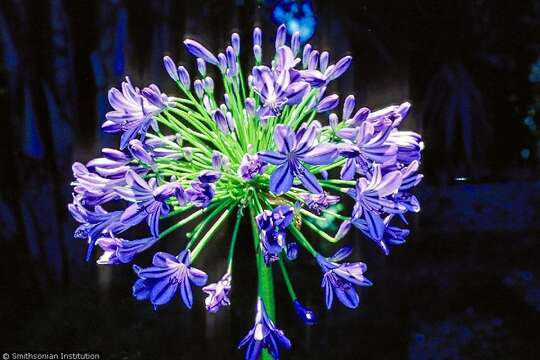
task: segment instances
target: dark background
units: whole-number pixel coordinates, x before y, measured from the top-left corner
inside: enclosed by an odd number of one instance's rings
[[[301,300],[316,310],[320,323],[308,328],[298,321],[277,271],[277,325],[293,340],[293,349],[282,357],[293,359],[499,359],[537,358],[540,324],[540,273],[538,240],[540,232],[539,132],[540,90],[540,2],[532,0],[382,1],[188,1],[29,1],[1,0],[0,5],[1,62],[0,71],[1,140],[0,219],[0,351],[100,351],[106,359],[217,359],[242,358],[235,346],[252,325],[256,283],[254,261],[248,232],[242,235],[235,268],[231,307],[215,315],[203,311],[203,295],[197,289],[194,310],[188,311],[176,300],[154,312],[149,304],[136,302],[130,295],[135,276],[129,266],[101,266],[83,261],[85,243],[72,237],[76,222],[69,217],[65,206],[70,200],[71,163],[96,157],[101,147],[117,144],[117,137],[100,134],[99,127],[108,108],[106,92],[127,74],[140,86],[154,81],[167,92],[173,89],[160,60],[167,54],[193,68],[193,59],[184,52],[181,41],[189,35],[215,49],[223,50],[232,30],[243,35],[242,57],[250,56],[252,26],[262,26],[268,55],[277,23],[285,20],[316,32],[309,42],[330,52],[332,61],[349,53],[355,58],[351,70],[330,90],[355,94],[360,104],[374,108],[409,100],[414,108],[404,127],[423,133],[426,145],[423,166],[425,180],[417,192],[424,210],[413,220],[410,241],[386,258],[368,239],[352,236],[343,241],[357,246],[353,257],[369,264],[368,276],[376,285],[361,291],[362,306],[353,312],[337,304],[328,312],[324,309],[319,269],[303,252],[290,271]],[[224,269],[225,238],[201,257],[200,265],[214,280]],[[165,248],[176,252],[183,235],[179,234],[165,242]],[[149,254],[136,258],[137,264],[149,264]]]

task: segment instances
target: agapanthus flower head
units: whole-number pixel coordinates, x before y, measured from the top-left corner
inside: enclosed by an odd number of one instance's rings
[[[192,265],[206,249],[218,241],[229,240],[226,269],[220,269],[221,279],[204,287],[206,309],[213,313],[228,305],[233,278],[236,246],[254,246],[258,279],[257,313],[254,327],[239,345],[246,348],[246,359],[256,359],[264,349],[277,360],[281,348],[291,348],[291,342],[275,325],[272,267],[279,267],[295,310],[302,321],[309,325],[316,322],[315,313],[298,301],[287,267],[306,263],[294,260],[307,254],[322,270],[326,304],[330,309],[335,295],[346,307],[355,308],[360,303],[356,287],[372,285],[364,276],[366,265],[360,262],[342,263],[352,250],[344,246],[331,257],[323,257],[317,249],[320,239],[333,245],[353,229],[360,231],[388,256],[391,246],[403,244],[408,234],[406,214],[420,212],[420,204],[412,191],[424,177],[419,173],[423,142],[419,133],[398,130],[412,108],[408,102],[376,110],[358,106],[356,97],[350,93],[344,97],[330,92],[332,82],[343,76],[352,63],[352,56],[337,58],[311,44],[301,45],[301,33],[280,24],[273,39],[274,54],[264,54],[271,61],[264,64],[262,30],[255,27],[252,40],[253,66],[247,70],[240,58],[241,38],[236,32],[217,54],[196,40],[183,40],[185,48],[193,57],[193,65],[177,66],[177,61],[169,56],[163,58],[164,71],[176,86],[173,96],[165,95],[155,83],[139,89],[126,77],[119,87],[108,91],[111,108],[102,126],[103,132],[121,135],[118,148],[102,148],[101,155],[85,164],[73,163],[73,202],[67,207],[78,224],[74,237],[88,240],[86,259],[91,260],[96,243],[100,251],[96,262],[101,265],[122,265],[136,260],[139,253],[152,249],[155,253],[151,267],[133,266],[138,279],[133,286],[134,298],[148,301],[156,307],[169,303],[177,294],[190,309],[194,300],[193,287],[203,287],[207,281],[206,274]],[[187,227],[191,230],[169,242],[180,253],[177,257],[162,251],[161,239]],[[131,241],[126,230],[134,226],[148,233]],[[352,198],[355,206],[344,214],[344,194]],[[232,236],[218,236],[233,217]],[[341,222],[335,235],[331,233],[337,220]],[[209,266],[221,266],[222,261],[212,261]],[[252,239],[240,229],[250,229]]]

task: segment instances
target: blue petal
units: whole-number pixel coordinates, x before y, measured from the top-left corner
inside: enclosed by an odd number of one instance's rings
[[[276,168],[270,178],[270,190],[274,193],[279,195],[284,193],[288,191],[292,186],[294,177],[289,165],[290,164],[286,163]]]

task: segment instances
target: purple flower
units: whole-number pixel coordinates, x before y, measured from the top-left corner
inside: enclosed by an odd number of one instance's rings
[[[319,113],[325,112],[329,111],[333,109],[338,105],[339,101],[339,96],[335,94],[324,97],[321,101],[320,101],[315,110]]]
[[[84,238],[88,239],[88,246],[86,254],[86,261],[89,261],[92,251],[96,241],[102,234],[109,233],[117,234],[123,232],[131,226],[120,221],[122,211],[116,211],[108,212],[99,206],[97,206],[92,210],[88,209],[80,203],[81,195],[73,196],[73,203],[68,205],[68,209],[75,220],[82,224],[75,229],[74,238]]]
[[[338,250],[332,257],[328,258],[317,255],[316,259],[323,272],[323,278],[321,284],[325,291],[326,306],[329,310],[333,304],[334,293],[340,302],[348,308],[354,308],[358,307],[360,300],[357,292],[353,285],[362,286],[370,286],[373,284],[362,274],[367,270],[367,266],[363,262],[349,263],[345,263],[339,264],[338,262],[349,256],[352,250],[349,246]]]
[[[213,283],[206,286],[201,290],[208,294],[207,298],[205,300],[205,304],[207,311],[215,313],[223,306],[230,306],[230,299],[228,298],[231,288],[231,275],[227,272],[217,283]]]
[[[179,81],[179,77],[178,75],[177,68],[174,62],[169,56],[165,56],[163,59],[164,65],[167,72],[170,77],[175,81]]]
[[[188,52],[189,52],[196,57],[201,58],[205,61],[214,65],[218,66],[218,61],[216,57],[207,49],[203,45],[196,41],[189,39],[184,40],[184,44]]]
[[[75,180],[71,184],[74,188],[75,193],[80,194],[80,202],[85,206],[93,206],[102,204],[118,198],[118,196],[114,191],[115,187],[125,185],[125,179],[110,179],[89,171],[87,167],[80,163],[76,162],[72,165],[72,169]]]
[[[330,144],[315,144],[317,138],[321,130],[319,122],[313,122],[309,127],[303,126],[295,133],[289,126],[280,124],[275,127],[274,138],[277,147],[277,151],[264,151],[258,153],[260,159],[266,162],[277,166],[270,178],[270,190],[277,194],[282,194],[288,191],[292,186],[294,177],[298,177],[306,189],[311,192],[318,193],[322,193],[322,188],[315,176],[306,169],[303,164],[318,165],[328,164],[334,161],[338,156],[338,152],[335,146]]]
[[[191,188],[187,189],[186,192],[187,199],[194,205],[198,207],[205,208],[209,205],[213,198],[215,193],[215,186],[211,183],[207,182],[203,182],[199,180],[196,180],[191,183]]]
[[[153,267],[141,268],[135,265],[134,269],[139,278],[133,286],[133,295],[138,300],[148,300],[155,306],[167,304],[179,291],[186,308],[192,308],[193,299],[191,285],[202,287],[207,281],[207,274],[198,269],[191,267],[191,258],[189,250],[184,250],[176,257],[168,253],[162,252],[156,253],[153,258]]]
[[[301,102],[304,97],[309,91],[309,85],[303,81],[291,82],[290,72],[286,69],[276,74],[273,70],[265,66],[257,66],[253,68],[253,80],[254,90],[260,97],[262,102],[262,106],[259,111],[259,115],[262,119],[279,115],[283,107],[288,104],[297,104]]]
[[[239,349],[247,345],[245,356],[245,360],[254,360],[258,359],[263,348],[266,348],[270,354],[275,359],[279,359],[279,348],[282,347],[286,348],[287,350],[291,348],[291,343],[281,330],[277,329],[272,321],[268,316],[266,310],[263,300],[259,297],[257,300],[257,311],[254,326],[239,344]]]
[[[314,211],[318,214],[320,214],[321,210],[327,209],[331,205],[333,205],[339,202],[339,196],[329,195],[325,192],[317,194],[307,193],[303,193],[299,195],[304,201],[309,208]]]
[[[367,223],[370,237],[375,240],[381,240],[383,236],[385,227],[384,223],[381,217],[382,213],[391,213],[396,214],[406,212],[406,207],[392,199],[390,195],[397,193],[401,184],[403,176],[400,171],[395,171],[387,173],[383,176],[379,165],[375,165],[372,177],[370,181],[365,178],[361,178],[357,180],[355,189],[349,189],[348,194],[355,199],[356,203],[353,209],[352,219],[364,218]]]
[[[265,210],[255,218],[259,229],[259,235],[261,243],[261,248],[263,252],[265,263],[268,264],[279,259],[279,255],[286,245],[285,241],[286,235],[285,227],[289,226],[293,219],[294,211],[293,207],[288,205],[280,205],[271,211]]]
[[[293,303],[294,307],[297,314],[302,321],[307,325],[312,325],[316,324],[317,320],[314,311],[306,307],[297,299],[293,301]]]
[[[347,141],[338,145],[340,154],[347,159],[340,173],[341,178],[347,180],[353,179],[356,173],[367,174],[372,168],[374,163],[380,164],[384,166],[395,165],[398,147],[387,141],[391,128],[387,128],[383,131],[376,132],[374,125],[369,122],[363,122],[360,126],[353,128],[346,128],[338,131],[337,135]]]
[[[128,77],[126,77],[126,81],[122,82],[122,92],[115,88],[110,89],[108,96],[109,101],[114,110],[110,111],[106,114],[107,121],[101,126],[105,132],[112,132],[125,131],[121,138],[120,148],[124,149],[130,141],[140,133],[142,139],[150,126],[157,131],[157,122],[152,118],[157,114],[168,106],[173,106],[174,102],[163,93],[160,90],[157,86],[153,84],[141,91],[132,85]]]
[[[245,154],[239,167],[238,172],[238,176],[245,180],[250,180],[254,178],[258,175],[263,174],[267,166],[266,163],[259,159],[258,155]]]
[[[102,151],[103,157],[90,160],[86,165],[87,171],[93,172],[104,178],[115,179],[124,179],[127,170],[131,169],[139,173],[147,171],[142,167],[137,167],[129,166],[131,159],[130,157],[121,151],[115,149],[103,148]]]
[[[180,184],[173,182],[158,186],[155,178],[150,179],[148,183],[133,171],[127,171],[126,178],[127,187],[117,187],[115,190],[119,196],[128,201],[133,203],[125,209],[121,217],[121,221],[126,224],[133,226],[146,219],[146,221],[150,229],[151,234],[155,237],[159,237],[159,220],[162,215],[166,215],[169,211],[169,207],[165,202],[166,199],[175,194]]]
[[[98,264],[119,264],[131,262],[136,254],[141,252],[147,249],[155,243],[159,239],[151,237],[130,241],[115,237],[112,233],[107,236],[101,237],[96,240],[96,245],[100,246],[104,252],[97,261]]]

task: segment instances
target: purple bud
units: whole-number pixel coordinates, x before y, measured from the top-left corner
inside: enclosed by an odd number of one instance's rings
[[[240,38],[239,34],[235,33],[234,32],[231,36],[231,43],[236,55],[238,56],[240,52]]]
[[[412,105],[408,102],[405,102],[400,105],[399,106],[397,110],[396,108],[396,112],[403,118],[406,118],[410,110],[411,106]]]
[[[184,66],[179,66],[178,69],[178,74],[180,83],[181,81],[182,86],[189,89],[190,87],[190,77],[188,72]]]
[[[307,325],[312,325],[316,324],[316,316],[314,312],[310,309],[305,307],[304,305],[300,303],[298,299],[295,299],[293,303],[295,310],[297,314],[303,322]]]
[[[326,71],[328,65],[329,59],[329,54],[327,51],[323,51],[320,55],[319,64],[320,71],[323,73]]]
[[[213,106],[211,102],[209,97],[205,94],[203,98],[203,104],[206,110],[211,113],[214,107]]]
[[[222,165],[223,155],[220,153],[216,151],[213,151],[212,156],[212,165],[214,170],[218,171],[220,170]]]
[[[316,109],[318,113],[326,112],[327,111],[331,110],[336,107],[339,103],[339,99],[338,95],[334,94],[326,97],[321,100]]]
[[[227,59],[225,55],[226,54],[220,53],[218,55],[219,68],[221,72],[222,73],[224,74],[226,72],[227,68]]]
[[[165,68],[170,77],[175,81],[178,81],[179,79],[177,68],[174,62],[169,56],[165,56],[163,59]]]
[[[180,146],[181,146],[183,142],[183,138],[182,138],[181,134],[177,133],[175,135],[175,142]]]
[[[235,123],[233,118],[231,112],[227,112],[226,115],[228,129],[232,132],[235,130]]]
[[[308,66],[308,70],[316,70],[317,66],[318,66],[319,56],[319,52],[316,50],[315,50],[311,52],[309,59]]]
[[[336,235],[335,234],[335,239],[338,240],[339,240],[346,236],[350,229],[352,225],[351,221],[349,220],[345,220],[340,226]]]
[[[231,76],[235,76],[237,72],[237,68],[236,57],[234,50],[231,46],[228,46],[226,50],[227,66],[228,64],[229,71],[228,75]]]
[[[259,27],[255,27],[253,33],[253,42],[254,46],[258,46],[261,47],[262,43],[262,33],[260,28]]]
[[[231,107],[229,95],[228,94],[224,94],[224,101],[227,108],[230,108]]]
[[[183,153],[184,157],[187,161],[191,161],[193,157],[193,148],[191,147],[186,147],[184,148],[183,149]]]
[[[202,98],[204,93],[204,86],[202,81],[198,79],[194,81],[194,89],[196,94],[198,98]]]
[[[309,43],[305,45],[303,50],[302,65],[304,69],[307,68],[309,61],[310,56],[312,49],[311,43],[310,45]]]
[[[252,98],[247,98],[245,101],[245,108],[248,115],[252,117],[255,116],[255,108],[256,104],[254,99]]]
[[[202,45],[196,41],[189,39],[184,40],[184,44],[188,52],[189,52],[196,57],[202,58],[206,62],[213,64],[217,66],[218,62],[217,58],[207,49]]]
[[[212,78],[208,76],[204,79],[204,88],[207,94],[212,94],[214,90],[214,82]]]
[[[278,49],[285,44],[286,38],[286,32],[287,34],[286,26],[283,24],[281,24],[278,28],[276,32],[275,45],[276,50]]]
[[[230,133],[229,128],[227,123],[227,119],[226,117],[220,109],[218,109],[213,112],[212,116],[218,127],[223,133],[228,134]]]
[[[329,80],[334,80],[342,75],[350,66],[352,61],[352,57],[350,56],[345,56],[336,63],[334,69],[333,67],[333,71],[329,74],[328,75]]]
[[[295,57],[298,53],[300,48],[300,34],[297,30],[296,32],[294,32],[291,38],[291,49]]]
[[[348,95],[344,102],[343,109],[343,113],[342,117],[345,121],[349,119],[356,104],[354,95]]]
[[[124,153],[123,152],[116,149],[108,148],[103,148],[102,150],[102,154],[107,158],[114,161],[128,161],[129,157]]]
[[[114,133],[118,132],[122,130],[122,124],[120,123],[118,123],[108,120],[102,124],[101,129],[106,133]]]
[[[330,127],[334,130],[336,130],[338,123],[338,117],[335,113],[331,113],[329,116],[329,123]]]
[[[298,244],[295,242],[291,242],[287,244],[286,253],[287,259],[291,261],[295,260],[297,258],[298,254]]]
[[[319,175],[325,180],[329,179],[328,178],[328,174],[329,175],[327,170],[323,170],[321,171],[320,171]]]
[[[370,109],[364,107],[362,108],[361,108],[356,112],[351,120],[346,123],[349,125],[359,126],[362,122],[366,120],[370,113]]]
[[[258,45],[254,45],[253,47],[253,51],[255,59],[257,63],[260,63],[262,58],[262,50],[260,46]]]
[[[205,183],[213,183],[219,180],[220,176],[221,176],[219,172],[215,171],[204,170],[199,174],[198,179],[200,182]]]
[[[202,77],[206,76],[206,63],[203,59],[199,58],[197,58],[197,68],[199,72]]]
[[[175,190],[175,196],[180,206],[182,206],[186,205],[189,200],[189,198],[185,191],[185,190],[182,186],[178,185]]]
[[[228,108],[225,104],[221,104],[219,107],[220,109],[223,113],[227,113],[228,109]]]
[[[145,150],[143,145],[140,140],[136,139],[129,141],[129,149],[132,155],[139,160],[142,161],[147,164],[154,164],[154,161],[149,153]]]

